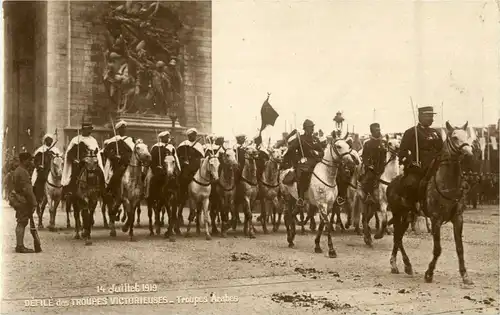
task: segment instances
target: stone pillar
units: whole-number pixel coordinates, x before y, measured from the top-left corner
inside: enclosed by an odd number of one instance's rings
[[[57,127],[59,137],[58,148],[62,150],[65,141],[63,131],[68,124],[70,103],[70,97],[69,76],[71,72],[70,63],[70,47],[71,43],[70,28],[70,19],[69,15],[71,2],[67,1],[48,1],[47,5],[47,97],[46,124],[48,132],[53,133]]]

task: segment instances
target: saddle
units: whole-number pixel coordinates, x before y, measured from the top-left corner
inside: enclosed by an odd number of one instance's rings
[[[295,169],[291,168],[285,171],[286,173],[282,181],[283,184],[287,185],[291,185],[298,180],[297,179],[297,178]]]

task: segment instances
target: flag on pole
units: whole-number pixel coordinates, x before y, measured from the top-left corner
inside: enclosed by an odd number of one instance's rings
[[[269,101],[270,93],[268,93],[268,95],[262,106],[261,111],[261,126],[260,130],[262,131],[263,129],[269,125],[275,126],[274,125],[279,115],[270,104]]]

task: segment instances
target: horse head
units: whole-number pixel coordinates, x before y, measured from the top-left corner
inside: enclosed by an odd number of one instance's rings
[[[252,146],[247,146],[245,150],[245,159],[251,160],[255,160],[258,159],[259,155],[259,152],[256,148]]]
[[[63,158],[59,155],[54,155],[54,157],[52,159],[51,166],[51,170],[52,176],[56,178],[56,179],[60,179],[62,176],[64,162]]]
[[[97,148],[94,150],[87,150],[87,154],[86,155],[83,159],[84,166],[86,170],[90,173],[96,172],[97,171],[99,167],[97,153],[98,155],[98,150]]]
[[[166,174],[168,178],[173,178],[171,177],[175,176],[176,166],[176,160],[174,155],[168,150],[163,162],[163,166],[165,170]]]
[[[282,163],[283,159],[284,153],[282,149],[274,148],[269,148],[268,151],[268,155],[269,153],[270,160],[274,161],[279,164]]]
[[[151,161],[152,158],[150,152],[149,154],[148,146],[140,139],[136,141],[134,148],[134,153],[139,162],[143,164],[147,164],[148,165]]]
[[[236,154],[235,150],[231,149],[227,149],[227,150],[221,152],[221,154],[222,162],[226,165],[228,165],[232,167],[236,167],[238,166],[238,162],[236,158]]]
[[[347,138],[348,134],[343,138],[333,139],[332,140],[329,145],[326,149],[327,154],[324,156],[330,155],[330,159],[334,161],[339,162],[343,164],[358,164],[358,158],[354,155],[353,150],[349,144],[345,139]]]
[[[446,125],[447,133],[447,137],[446,142],[451,154],[458,155],[473,156],[472,147],[469,142],[469,138],[467,132],[468,121],[461,127],[452,127],[447,120]]]
[[[390,139],[387,141],[388,151],[390,152],[391,156],[396,156],[399,152],[401,141],[400,139]]]
[[[217,181],[219,178],[218,170],[219,171],[220,162],[217,156],[210,153],[205,159],[205,161],[202,165],[206,165],[207,169],[208,170],[206,170],[209,176],[211,181]]]

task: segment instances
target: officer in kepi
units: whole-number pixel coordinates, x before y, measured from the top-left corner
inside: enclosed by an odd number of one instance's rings
[[[418,108],[418,118],[419,122],[416,127],[412,127],[406,130],[402,138],[401,142],[399,155],[400,163],[404,165],[404,174],[402,182],[401,195],[405,197],[416,212],[416,202],[420,202],[421,209],[426,215],[426,187],[429,179],[435,170],[436,165],[435,160],[439,154],[443,146],[443,140],[439,131],[431,127],[435,113],[432,106]],[[415,132],[417,133],[418,143],[417,147],[416,140]],[[419,159],[417,162],[417,151],[418,150]]]
[[[361,180],[361,186],[366,196],[365,203],[376,203],[372,195],[375,187],[378,185],[377,179],[384,171],[385,160],[387,151],[387,144],[382,136],[380,126],[378,123],[372,123],[370,126],[371,137],[364,143],[363,148],[362,158],[364,166],[364,174]]]
[[[311,120],[306,119],[303,124],[304,135],[300,135],[295,129],[294,131],[298,135],[289,143],[287,152],[285,154],[284,159],[290,161],[294,167],[296,172],[298,197],[297,204],[298,207],[303,207],[305,195],[309,187],[311,176],[315,166],[323,157],[324,153],[319,139],[313,136],[315,124]]]

